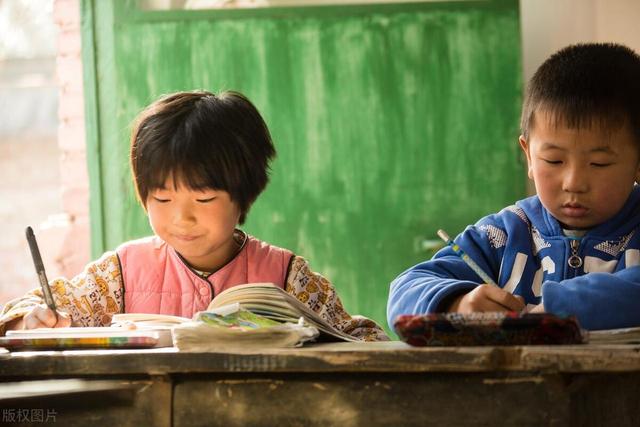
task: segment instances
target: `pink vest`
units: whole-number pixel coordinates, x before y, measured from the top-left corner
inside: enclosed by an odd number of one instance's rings
[[[205,279],[193,272],[180,258],[174,249],[155,235],[123,244],[116,251],[120,261],[124,286],[124,313],[152,313],[191,317],[195,312],[205,310],[213,297],[226,289],[240,284],[262,282],[270,282],[284,288],[289,263],[293,254],[288,250],[269,245],[249,235],[243,248],[229,263]]]

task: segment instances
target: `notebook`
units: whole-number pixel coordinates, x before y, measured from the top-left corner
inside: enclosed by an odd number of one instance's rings
[[[173,326],[192,321],[189,318],[171,315],[148,313],[119,313],[112,316],[112,326],[117,325],[121,325],[125,326],[130,323],[140,326],[141,325],[150,326]]]
[[[640,344],[640,327],[631,327],[629,328],[589,331],[588,336],[588,340],[590,344]]]
[[[175,346],[181,351],[209,352],[230,351],[249,351],[275,348],[298,347],[318,337],[319,329],[305,323],[302,317],[295,323],[288,322],[282,323],[254,313],[241,307],[238,302],[197,313],[193,322],[184,323],[173,328],[173,337]]]

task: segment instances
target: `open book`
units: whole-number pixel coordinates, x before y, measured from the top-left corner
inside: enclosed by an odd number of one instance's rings
[[[250,351],[267,348],[295,347],[316,339],[333,341],[337,340],[356,341],[352,337],[337,330],[304,304],[278,287],[270,283],[256,283],[235,286],[224,291],[215,297],[206,310],[198,313],[194,317],[194,322],[181,324],[173,328],[173,344],[182,351]]]
[[[313,326],[319,330],[323,341],[358,341],[358,340],[336,329],[320,316],[303,303],[280,288],[270,283],[255,283],[235,286],[220,293],[211,302],[207,310],[211,310],[235,303],[239,303],[241,307],[254,313],[279,322],[298,323],[298,319],[302,317],[307,324]]]
[[[261,316],[280,322],[297,323],[301,316],[307,324],[315,327],[320,331],[322,340],[337,341],[358,341],[358,340],[336,329],[320,316],[303,303],[272,283],[252,283],[235,286],[225,290],[216,296],[208,306],[207,311],[211,311],[230,304],[239,303],[241,307]],[[112,324],[131,322],[139,326],[158,326],[165,325],[172,326],[191,321],[192,319],[176,316],[157,314],[133,313],[126,313],[113,315]]]
[[[268,283],[254,283],[235,286],[220,293],[214,298],[205,311],[196,313],[192,319],[182,317],[156,314],[128,313],[114,315],[112,324],[125,325],[129,322],[134,324],[140,329],[149,328],[155,330],[166,328],[172,331],[174,345],[182,350],[193,351],[208,351],[240,348],[247,349],[269,347],[293,347],[314,339],[320,334],[318,339],[322,341],[357,341],[356,339],[336,329],[303,303],[274,284]],[[238,323],[246,322],[253,323],[255,327],[241,328]],[[224,322],[235,323],[234,327],[225,327]],[[228,316],[224,319],[217,319],[217,316]],[[239,309],[245,312],[237,314]],[[252,318],[251,313],[258,316]]]

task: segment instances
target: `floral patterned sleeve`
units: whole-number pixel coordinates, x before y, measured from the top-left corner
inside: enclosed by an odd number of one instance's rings
[[[82,273],[69,280],[60,277],[50,281],[50,285],[57,309],[70,314],[73,326],[105,326],[110,324],[112,315],[121,312],[123,308],[124,296],[120,264],[116,252],[107,252],[99,259],[87,265]],[[29,312],[35,305],[44,303],[41,288],[36,288],[23,296],[8,302],[0,314],[0,334],[4,336],[4,326],[10,321],[23,316]]]
[[[285,287],[286,292],[292,295],[305,304],[337,329],[355,338],[365,341],[388,341],[388,337],[382,329],[373,321],[362,316],[350,316],[344,308],[334,286],[323,276],[310,270],[308,263],[304,258],[295,255],[291,261]]]

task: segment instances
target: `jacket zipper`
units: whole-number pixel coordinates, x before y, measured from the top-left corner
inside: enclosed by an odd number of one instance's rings
[[[575,270],[579,269],[583,264],[583,260],[578,254],[580,243],[580,239],[571,238],[570,242],[571,254],[567,261],[568,265]],[[574,271],[575,276],[576,271]]]

